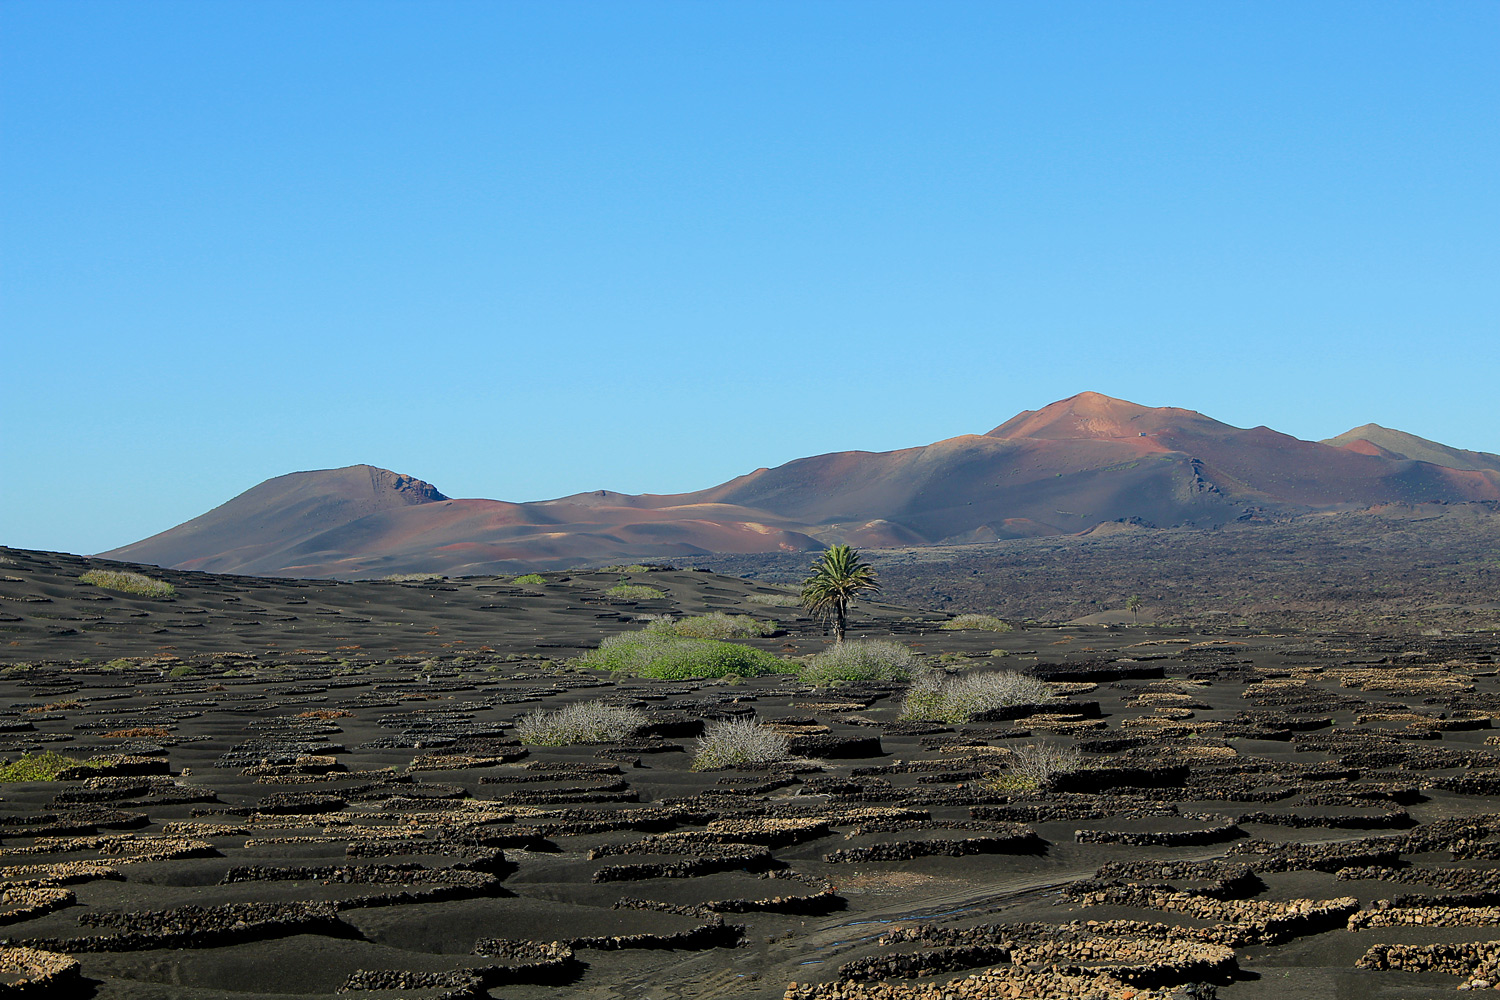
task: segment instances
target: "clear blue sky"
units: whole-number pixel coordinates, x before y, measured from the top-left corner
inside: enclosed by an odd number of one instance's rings
[[[825,450],[898,448],[991,428],[1016,413],[1086,389],[1319,439],[1372,420],[1462,447],[1500,452],[1500,3],[1387,3],[535,2],[5,2],[0,18],[0,543],[91,553],[184,521],[274,474],[366,462],[425,478],[450,495],[536,500],[594,488],[675,493]]]

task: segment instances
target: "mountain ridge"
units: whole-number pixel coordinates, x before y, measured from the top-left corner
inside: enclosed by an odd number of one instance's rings
[[[849,451],[804,457],[691,493],[631,495],[602,490],[531,502],[451,498],[419,479],[364,465],[278,476],[183,524],[102,555],[143,563],[255,575],[355,577],[424,570],[455,575],[716,553],[803,552],[837,541],[868,547],[915,547],[1082,533],[1107,522],[1207,528],[1289,514],[1406,502],[1500,500],[1500,460],[1369,424],[1324,442],[1305,441],[1265,427],[1238,428],[1189,409],[1144,406],[1089,391],[1015,416],[985,434],[963,434],[930,444],[883,452]],[[1450,455],[1462,468],[1423,459]]]

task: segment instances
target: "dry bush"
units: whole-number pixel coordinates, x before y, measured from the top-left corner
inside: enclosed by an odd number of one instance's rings
[[[714,770],[736,767],[769,766],[788,760],[791,756],[788,738],[783,734],[752,719],[736,719],[716,722],[710,725],[704,736],[697,741],[692,768],[697,771]]]
[[[753,593],[746,597],[747,603],[764,606],[781,607],[800,607],[801,603],[800,593]]]
[[[636,709],[612,705],[599,700],[571,704],[555,711],[538,710],[523,717],[516,725],[517,736],[523,744],[554,746],[618,742],[628,738],[649,724],[649,716]]]
[[[153,598],[172,598],[175,594],[175,589],[171,584],[133,572],[102,570],[89,570],[79,577],[81,582],[102,588],[132,595]]]
[[[1045,703],[1053,698],[1053,691],[1047,684],[1027,675],[1006,671],[982,671],[953,676],[934,671],[914,681],[903,704],[900,716],[903,720],[966,722],[979,713],[987,710],[1018,705]]]
[[[972,613],[959,615],[943,623],[939,627],[944,630],[980,630],[996,632],[1007,632],[1012,631],[1012,626],[1000,619],[992,615]]]
[[[1054,777],[1081,769],[1083,765],[1082,755],[1077,749],[1053,744],[1043,743],[1012,748],[1008,763],[1010,772],[1021,785],[1032,788],[1045,788]]]

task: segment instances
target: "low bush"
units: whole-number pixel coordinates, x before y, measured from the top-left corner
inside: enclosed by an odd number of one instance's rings
[[[1011,786],[1018,789],[1030,789],[1045,788],[1054,777],[1081,769],[1083,765],[1082,753],[1074,748],[1044,743],[1012,748],[1008,761]]]
[[[171,584],[133,572],[101,570],[90,570],[80,575],[81,582],[105,589],[133,595],[159,599],[170,598],[175,595],[175,589]]]
[[[801,672],[802,679],[819,686],[843,682],[866,681],[903,681],[908,679],[918,662],[918,656],[907,646],[896,641],[870,639],[850,641],[836,645],[811,657]]]
[[[533,573],[520,575],[514,578],[511,582],[518,585],[546,585],[546,579],[540,575]]]
[[[765,606],[782,607],[798,607],[802,604],[800,595],[795,593],[753,593],[746,597],[747,603]]]
[[[902,706],[900,719],[907,720],[967,722],[976,714],[990,709],[1049,701],[1054,694],[1048,685],[1030,676],[1006,671],[981,671],[952,676],[936,672],[920,677],[913,683]]]
[[[692,769],[700,771],[739,767],[770,766],[791,758],[788,737],[752,719],[735,719],[714,722],[696,743]]]
[[[993,615],[971,613],[959,615],[941,624],[940,628],[944,630],[979,630],[997,632],[1007,632],[1012,631],[1012,626]]]
[[[653,620],[647,627],[647,631],[656,634],[677,636],[686,638],[715,639],[747,638],[765,636],[777,630],[777,623],[758,620],[746,615],[732,615],[716,611],[706,614],[675,619],[665,616]]]
[[[83,760],[65,756],[49,750],[44,752],[24,754],[16,760],[0,764],[0,783],[38,781],[55,781],[60,773],[71,768],[95,766]]]
[[[380,579],[384,582],[392,582],[396,583],[437,581],[447,579],[442,574],[434,573],[399,573],[388,575]]]
[[[626,739],[650,723],[649,717],[637,709],[612,705],[602,701],[595,700],[569,705],[554,711],[537,710],[523,717],[516,725],[517,736],[523,744],[553,746],[618,742]]]
[[[632,632],[606,638],[597,649],[586,652],[576,662],[581,666],[644,677],[673,680],[718,677],[732,674],[742,676],[795,672],[795,666],[765,651],[734,643],[660,635],[647,632]]]
[[[649,585],[621,582],[610,588],[606,592],[609,596],[627,600],[652,600],[664,598],[668,595],[661,589]]]

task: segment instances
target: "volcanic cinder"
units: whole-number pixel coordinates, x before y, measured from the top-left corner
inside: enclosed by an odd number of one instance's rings
[[[1496,633],[1267,632],[1245,627],[1031,625],[1000,632],[943,629],[948,616],[882,604],[857,604],[850,635],[901,641],[936,669],[1026,670],[1051,686],[1042,699],[955,723],[904,720],[899,681],[816,688],[793,674],[662,682],[590,670],[569,660],[650,615],[725,612],[778,617],[777,631],[746,643],[791,659],[827,648],[826,627],[783,602],[786,590],[708,573],[641,568],[544,574],[539,582],[491,577],[350,583],[156,571],[176,596],[150,599],[81,582],[101,559],[0,549],[1,755],[58,752],[89,763],[52,780],[5,783],[0,801],[0,879],[4,885],[1,995],[263,999],[339,995],[376,998],[785,997],[791,1000],[979,998],[1208,998],[1439,997],[1500,972],[1500,760],[1492,721],[1500,711]],[[646,727],[614,742],[537,747],[516,739],[525,714],[599,698],[646,713]],[[694,740],[714,721],[755,718],[786,735],[799,760],[770,768],[692,771]],[[1018,767],[1031,746],[1077,753],[1065,771],[1037,783]],[[621,579],[648,590],[612,594]]]

